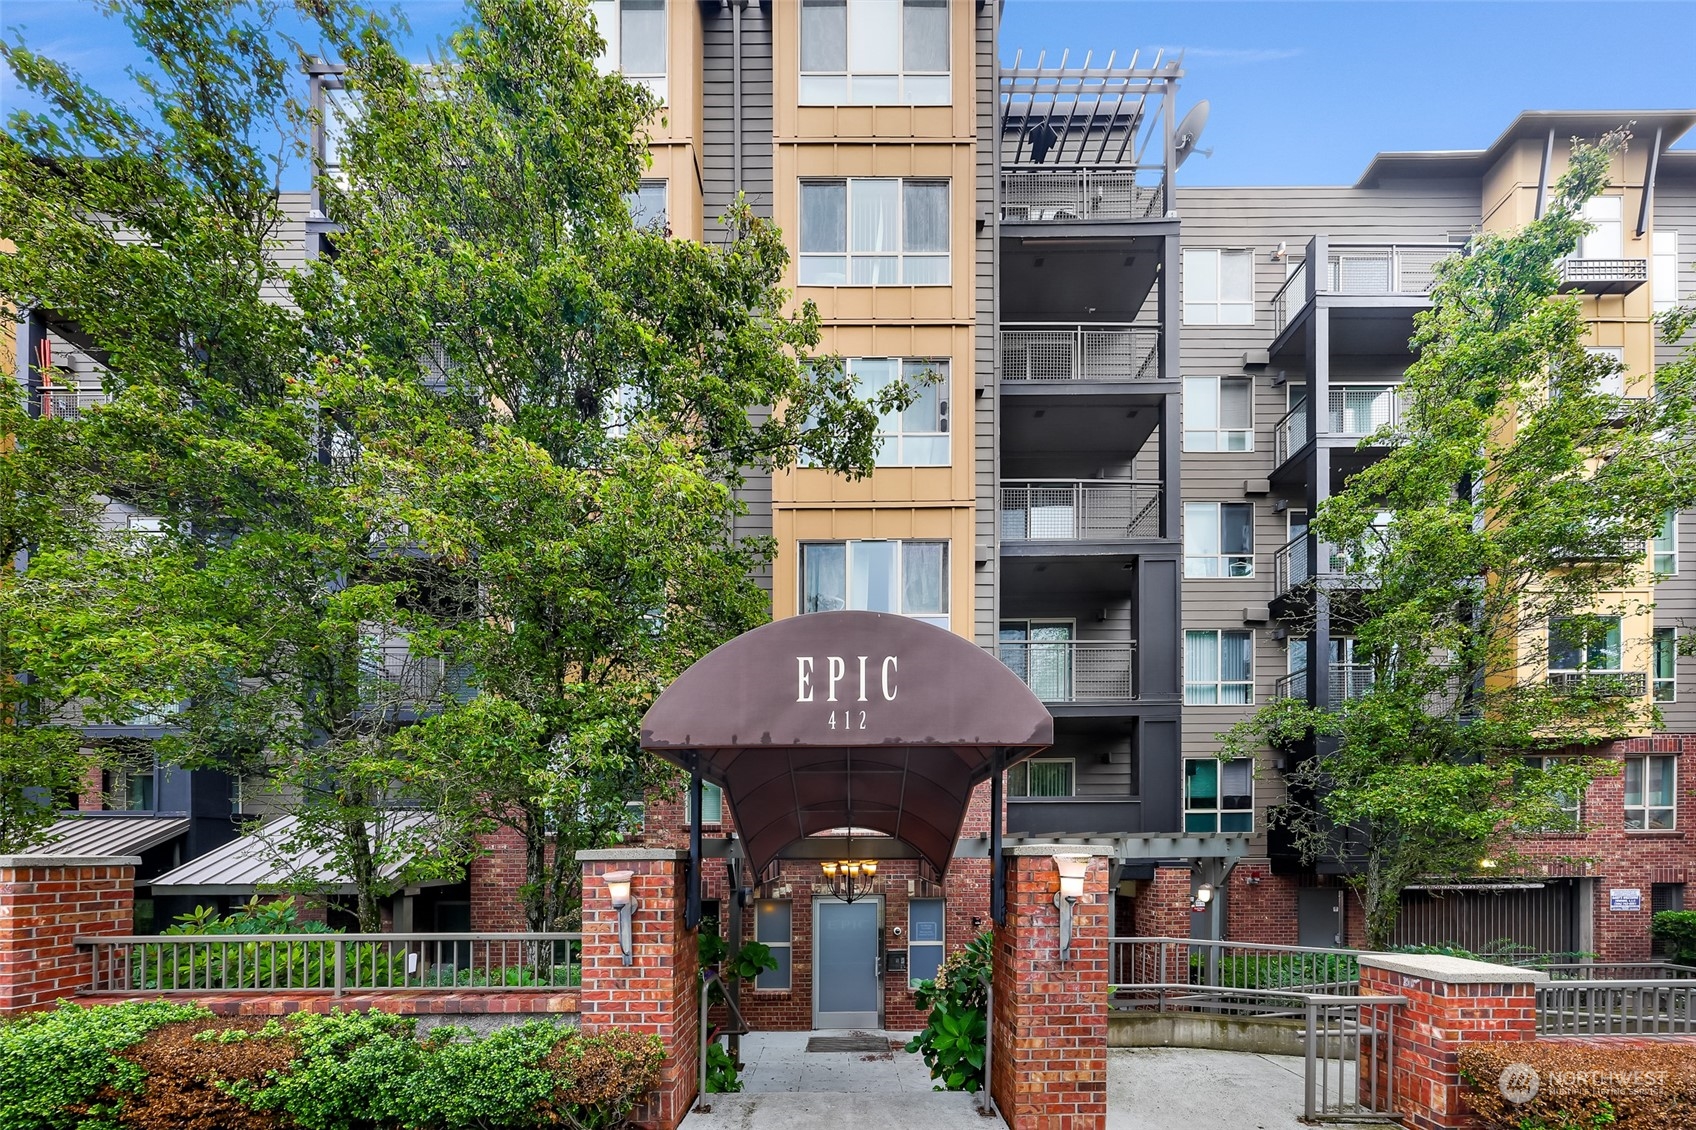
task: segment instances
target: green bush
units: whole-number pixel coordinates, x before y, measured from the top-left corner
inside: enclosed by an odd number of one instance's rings
[[[984,1086],[984,1067],[988,1027],[987,1008],[987,983],[992,971],[993,936],[986,931],[947,958],[933,980],[921,981],[915,992],[917,1007],[929,1010],[927,1026],[906,1045],[905,1051],[921,1053],[936,1083],[934,1090],[977,1092]]]
[[[1696,911],[1662,911],[1653,915],[1651,929],[1652,935],[1656,940],[1671,943],[1673,950],[1673,961],[1680,963],[1696,963]]]
[[[1271,990],[1357,982],[1359,975],[1358,961],[1349,954],[1301,954],[1279,954],[1224,956],[1217,961],[1217,984],[1221,987]],[[1190,958],[1191,984],[1206,983],[1208,970],[1205,953],[1193,953]]]
[[[707,1045],[706,1076],[706,1089],[708,1093],[733,1093],[740,1092],[743,1086],[736,1061],[725,1046],[715,1040]]]
[[[118,1055],[165,1024],[208,1017],[209,1013],[195,1005],[154,1001],[89,1008],[63,1002],[56,1010],[30,1014],[0,1025],[0,1130],[44,1130],[78,1126],[93,1128],[109,1125],[103,1110],[90,1109],[104,1090],[120,1094],[136,1089],[142,1082],[141,1070]]]
[[[132,984],[139,989],[207,989],[330,985],[334,981],[335,936],[342,932],[317,921],[302,921],[292,900],[259,901],[257,897],[225,916],[206,906],[176,917],[175,924],[163,931],[165,937],[231,938],[229,942],[210,941],[203,946],[143,945],[132,952]],[[381,988],[406,984],[407,954],[376,943],[358,943],[345,947],[343,980],[348,987]],[[286,943],[235,941],[244,935],[323,934],[325,939]]]

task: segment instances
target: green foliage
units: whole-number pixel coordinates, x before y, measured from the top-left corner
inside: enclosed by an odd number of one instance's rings
[[[752,981],[764,972],[775,971],[778,967],[778,961],[768,945],[753,941],[744,941],[739,949],[736,960],[726,972],[726,976],[731,976],[743,981]]]
[[[993,934],[986,931],[952,954],[944,962],[935,979],[921,982],[914,992],[918,1008],[928,1010],[927,1026],[906,1045],[905,1051],[921,1053],[938,1090],[977,1092],[983,1088],[988,1026],[988,983],[992,972]]]
[[[60,1128],[109,1126],[111,1112],[98,1106],[96,1098],[106,1089],[118,1094],[135,1090],[142,1082],[139,1070],[118,1055],[163,1025],[205,1017],[210,1014],[197,1005],[152,1001],[88,1008],[70,1004],[0,1023],[0,1130],[56,1130]]]
[[[706,1076],[708,1093],[736,1093],[741,1091],[743,1087],[736,1060],[720,1042],[715,1040],[707,1044]]]
[[[1671,944],[1674,951],[1673,960],[1680,963],[1696,963],[1696,911],[1661,911],[1652,916],[1651,935],[1657,940]]]
[[[1339,954],[1304,954],[1300,955],[1249,955],[1220,957],[1216,964],[1217,984],[1222,987],[1264,989],[1299,988],[1305,986],[1357,983],[1359,974],[1358,962],[1353,956]],[[1208,976],[1207,955],[1194,952],[1189,959],[1192,983],[1205,983]]]

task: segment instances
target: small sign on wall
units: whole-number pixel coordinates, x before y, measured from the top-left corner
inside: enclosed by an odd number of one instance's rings
[[[1643,902],[1641,888],[1615,888],[1609,890],[1610,898],[1609,907],[1610,911],[1627,911],[1635,912],[1643,910]]]

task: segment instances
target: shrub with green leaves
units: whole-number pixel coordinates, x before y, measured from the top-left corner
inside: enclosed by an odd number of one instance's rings
[[[1661,911],[1652,916],[1651,934],[1656,940],[1671,944],[1673,960],[1680,963],[1696,963],[1696,910]]]
[[[986,1061],[988,982],[992,969],[992,933],[984,932],[946,959],[934,979],[921,982],[915,991],[917,1007],[930,1010],[926,1027],[906,1045],[906,1051],[921,1053],[939,1090],[977,1092],[984,1086],[984,1065]]]

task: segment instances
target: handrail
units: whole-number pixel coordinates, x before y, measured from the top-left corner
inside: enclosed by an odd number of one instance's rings
[[[707,1048],[719,1034],[747,1034],[751,1030],[728,991],[721,993],[721,999],[735,1020],[734,1029],[728,1033],[711,1033],[708,1027],[708,1016],[712,1003],[710,989],[715,983],[723,985],[724,975],[715,967],[700,970],[699,1049],[698,1059],[699,1069],[698,1094],[694,1110],[703,1113],[711,1113],[712,1108],[707,1099]]]

